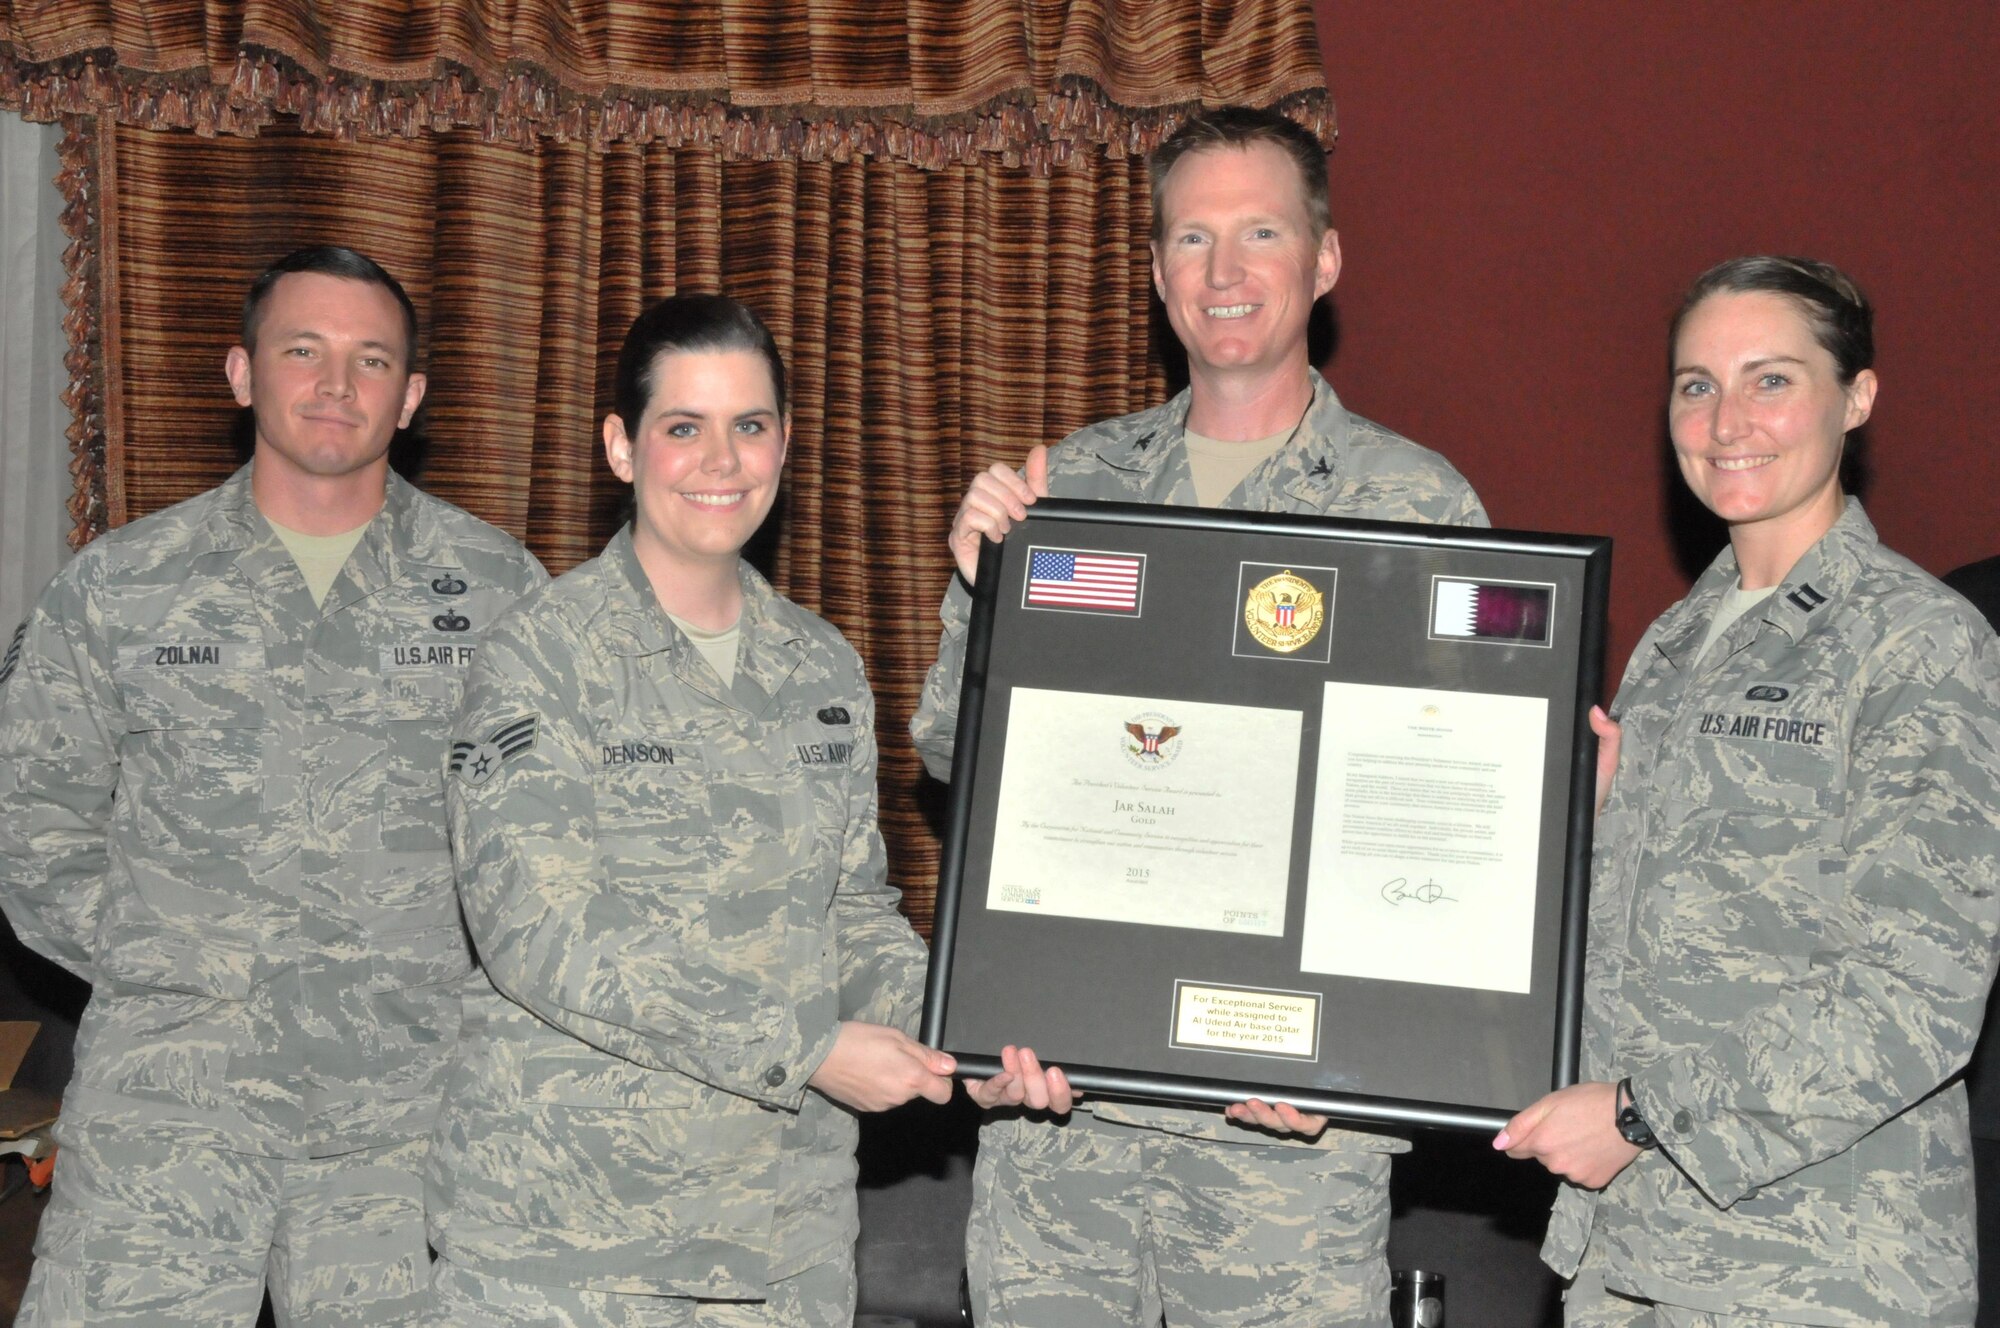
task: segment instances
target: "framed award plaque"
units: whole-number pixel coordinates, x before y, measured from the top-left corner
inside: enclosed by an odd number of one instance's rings
[[[1356,1121],[1489,1129],[1576,1073],[1595,752],[1585,715],[1600,682],[1611,542],[1603,538],[1046,499],[981,559],[964,673],[923,1035],[977,1078],[997,1072],[1003,1045],[1028,1045],[1088,1094],[1221,1104],[1256,1096]]]

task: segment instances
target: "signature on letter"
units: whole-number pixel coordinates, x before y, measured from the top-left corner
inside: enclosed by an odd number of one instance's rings
[[[1411,885],[1406,878],[1398,877],[1381,886],[1381,896],[1394,906],[1407,902],[1430,904],[1440,902],[1456,902],[1455,897],[1445,894],[1443,886],[1429,879],[1419,885]]]

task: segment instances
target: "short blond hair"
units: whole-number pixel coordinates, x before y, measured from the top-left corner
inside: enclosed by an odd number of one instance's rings
[[[1282,150],[1297,168],[1308,217],[1321,236],[1332,227],[1325,149],[1310,131],[1276,110],[1243,106],[1228,106],[1202,111],[1186,121],[1154,149],[1148,160],[1152,220],[1151,235],[1156,242],[1163,238],[1164,226],[1162,203],[1165,181],[1173,166],[1189,154],[1226,149],[1243,149],[1265,142]]]

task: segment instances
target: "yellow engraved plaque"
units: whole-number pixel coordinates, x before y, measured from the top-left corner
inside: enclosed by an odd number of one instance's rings
[[[1288,570],[1259,582],[1249,593],[1244,610],[1245,625],[1255,640],[1271,650],[1288,653],[1298,650],[1313,640],[1325,622],[1324,596],[1308,582]]]

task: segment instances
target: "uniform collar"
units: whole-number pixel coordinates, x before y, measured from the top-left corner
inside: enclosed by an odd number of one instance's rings
[[[403,576],[408,565],[432,578],[462,568],[462,560],[443,529],[434,506],[420,501],[418,489],[392,471],[387,475],[384,505],[371,520],[319,609],[326,614],[379,593]],[[235,564],[256,586],[278,591],[289,584],[283,579],[296,571],[291,555],[254,501],[251,484],[252,463],[247,463],[215,490],[215,502],[204,530],[205,553],[233,554]]]
[[[1253,472],[1260,488],[1284,493],[1314,508],[1321,508],[1342,483],[1352,420],[1329,383],[1315,370],[1307,368],[1313,394],[1298,429],[1283,448]],[[1105,440],[1097,449],[1098,458],[1113,469],[1150,475],[1157,484],[1173,466],[1178,474],[1187,472],[1184,436],[1192,399],[1192,387],[1133,420],[1133,427]]]
[[[255,505],[250,485],[251,463],[245,463],[213,491],[213,501],[202,532],[205,546],[196,553],[238,553],[276,540],[276,536]]]
[[[462,565],[433,510],[418,500],[418,489],[393,471],[387,474],[384,506],[371,521],[364,543],[380,534],[401,560],[451,569]],[[215,501],[205,526],[206,552],[238,551],[256,546],[274,534],[254,500],[251,485],[252,463],[245,463],[213,491]]]
[[[381,591],[415,568],[425,580],[449,579],[438,574],[460,569],[463,563],[445,535],[433,506],[418,501],[418,490],[391,471],[388,477],[384,506],[371,521],[328,596],[327,609],[355,602]]]
[[[617,655],[636,656],[668,653],[676,676],[685,685],[719,703],[760,715],[803,661],[806,636],[785,610],[786,602],[752,566],[738,558],[737,571],[743,597],[741,636],[744,647],[733,684],[725,690],[698,650],[673,623],[660,604],[636,552],[629,523],[612,536],[602,556],[616,583],[607,618],[607,648]]]
[[[1806,551],[1756,611],[1763,624],[1783,633],[1795,645],[1832,616],[1832,609],[1850,594],[1867,551],[1879,545],[1879,537],[1857,498],[1849,495],[1835,524]],[[1716,605],[1724,593],[1739,582],[1740,570],[1732,547],[1725,546],[1692,588],[1682,604],[1675,630],[1661,638],[1657,648],[1677,667],[1684,667],[1705,635]]]
[[[1311,371],[1313,397],[1296,438],[1266,464],[1261,478],[1266,488],[1279,490],[1313,508],[1323,508],[1344,483],[1350,449],[1351,417],[1328,382],[1315,371]]]
[[[1185,451],[1182,442],[1193,391],[1188,387],[1159,406],[1142,412],[1132,420],[1130,428],[1117,431],[1097,445],[1096,454],[1103,463],[1117,470],[1157,476]]]
[[[1832,618],[1832,607],[1848,597],[1859,576],[1864,557],[1879,545],[1878,534],[1856,498],[1846,495],[1842,513],[1833,526],[1806,553],[1780,583],[1765,606],[1765,619],[1797,642]]]

